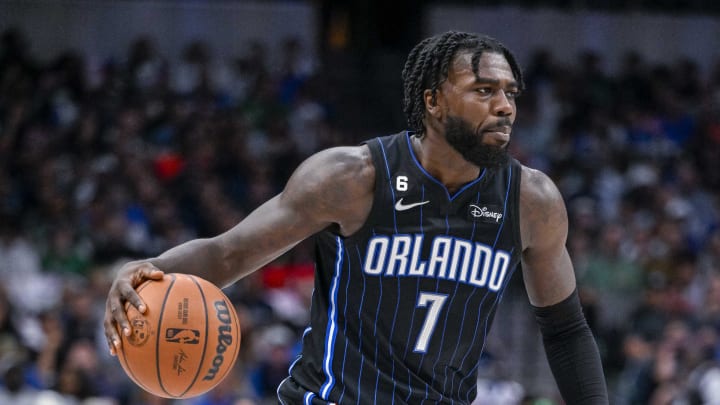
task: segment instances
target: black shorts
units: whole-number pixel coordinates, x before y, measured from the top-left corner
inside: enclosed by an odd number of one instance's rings
[[[324,400],[315,393],[312,392],[299,385],[292,377],[288,377],[280,383],[277,392],[278,394],[279,404],[284,405],[335,405],[335,404]]]

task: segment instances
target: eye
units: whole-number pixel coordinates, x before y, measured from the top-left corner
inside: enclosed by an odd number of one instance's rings
[[[489,95],[493,93],[493,89],[490,87],[480,87],[475,89],[476,92],[482,95]]]
[[[516,90],[509,90],[505,92],[507,98],[511,99],[515,99],[516,98],[520,95],[520,91]]]

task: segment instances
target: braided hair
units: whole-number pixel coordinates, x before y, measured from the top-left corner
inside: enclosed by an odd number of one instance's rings
[[[423,122],[425,114],[424,90],[430,89],[434,99],[439,86],[447,79],[450,66],[457,54],[461,51],[472,52],[472,70],[477,75],[477,68],[480,57],[484,51],[494,52],[504,55],[510,66],[514,77],[517,82],[521,92],[524,86],[521,70],[513,54],[497,40],[488,36],[462,32],[449,31],[426,39],[414,47],[409,54],[402,73],[404,88],[404,111],[408,121],[409,129],[421,136],[425,131]]]

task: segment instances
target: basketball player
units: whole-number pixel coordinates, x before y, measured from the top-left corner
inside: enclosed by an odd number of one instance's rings
[[[127,263],[120,271],[108,295],[104,328],[113,353],[121,343],[115,325],[126,334],[131,333],[123,303],[146,309],[134,290],[143,280],[162,278],[162,272],[193,273],[224,287],[263,266],[314,234],[317,240],[316,274],[311,323],[304,333],[302,354],[291,365],[288,376],[277,389],[281,404],[370,404],[471,403],[475,397],[478,363],[499,299],[520,262],[528,295],[543,335],[547,356],[562,396],[568,404],[608,404],[608,397],[598,350],[582,312],[577,293],[573,268],[565,246],[568,222],[563,200],[557,188],[545,174],[524,166],[508,156],[507,148],[516,114],[516,99],[524,87],[521,71],[512,53],[493,38],[468,33],[448,32],[424,40],[411,51],[402,73],[405,88],[404,107],[411,130],[367,141],[361,146],[331,148],[311,156],[297,168],[282,192],[256,209],[244,220],[218,237],[190,241],[151,259]]]

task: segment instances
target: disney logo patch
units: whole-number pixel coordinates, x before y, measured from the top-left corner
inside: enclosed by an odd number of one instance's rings
[[[502,208],[498,205],[478,204],[472,204],[468,206],[467,215],[467,219],[471,221],[489,223],[499,224],[504,216]]]

